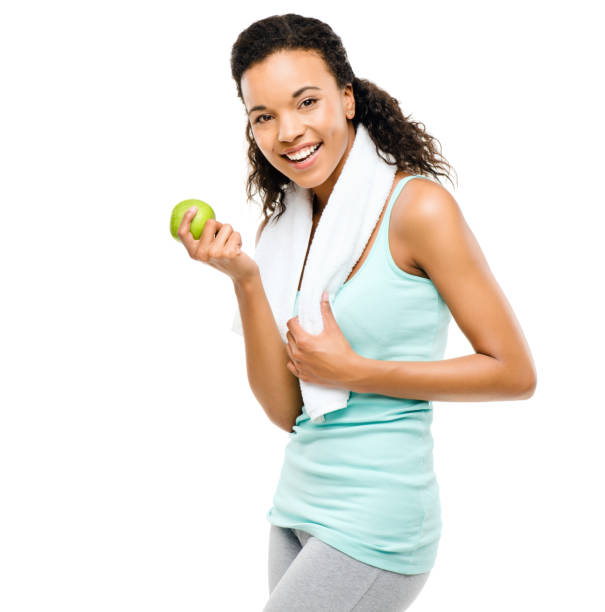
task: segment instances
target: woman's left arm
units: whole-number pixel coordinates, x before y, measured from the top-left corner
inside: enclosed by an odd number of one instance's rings
[[[358,393],[373,393],[412,399],[446,401],[480,401],[526,399],[533,395],[537,382],[537,375],[529,347],[512,309],[491,271],[475,237],[467,224],[455,199],[444,187],[427,180],[410,182],[400,195],[407,201],[393,211],[390,223],[394,226],[398,241],[402,239],[414,255],[415,263],[426,272],[447,304],[454,319],[473,347],[475,354],[438,361],[386,361],[369,359],[355,353],[350,366],[347,388]]]

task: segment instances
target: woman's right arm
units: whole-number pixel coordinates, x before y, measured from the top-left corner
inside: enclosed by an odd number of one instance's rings
[[[238,303],[244,336],[248,379],[251,390],[272,422],[287,432],[291,432],[297,417],[301,412],[303,402],[298,378],[289,371],[286,365],[289,360],[285,344],[281,337],[261,281],[260,274],[246,281],[234,281],[234,287]]]
[[[263,287],[257,263],[241,249],[242,244],[241,235],[228,224],[224,224],[214,219],[208,219],[198,240],[194,239],[190,231],[190,225],[195,212],[194,207],[186,212],[179,227],[178,235],[191,257],[203,262],[228,275],[232,280],[238,302],[245,342],[248,379],[252,391],[272,422],[288,432],[292,431],[296,418],[301,412],[303,402],[298,378],[291,373],[287,367],[289,356],[280,334]],[[257,234],[256,243],[263,228],[263,221]]]
[[[262,284],[260,273],[251,278],[243,281],[233,281],[241,318],[246,350],[247,371],[250,388],[272,422],[287,432],[291,432],[296,419],[301,412],[303,402],[298,378],[291,373],[286,366],[289,359],[286,348],[280,334]],[[256,238],[256,245],[266,221],[265,219],[259,227]]]

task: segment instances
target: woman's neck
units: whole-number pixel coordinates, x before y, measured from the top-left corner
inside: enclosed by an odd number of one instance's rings
[[[320,208],[319,203],[319,202],[316,195],[314,193],[312,201],[312,215],[313,223],[318,223],[319,219],[320,218],[324,208]]]

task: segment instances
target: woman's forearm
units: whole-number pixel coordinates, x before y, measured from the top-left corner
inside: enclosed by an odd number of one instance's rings
[[[250,388],[271,421],[284,430],[290,432],[294,423],[302,408],[302,398],[299,381],[287,368],[288,358],[286,346],[280,334],[262,284],[261,279],[258,275],[244,283],[234,281],[234,288],[237,298],[244,336],[246,356],[247,372]]]
[[[518,373],[498,359],[484,354],[477,353],[472,355],[437,361],[386,361],[369,359],[359,355],[353,363],[347,388],[358,393],[372,393],[408,399],[447,401],[486,401],[526,399],[532,396],[536,385],[535,377],[532,372]]]

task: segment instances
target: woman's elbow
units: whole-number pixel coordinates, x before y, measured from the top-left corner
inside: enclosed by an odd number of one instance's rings
[[[536,389],[537,383],[537,376],[535,370],[531,369],[529,373],[522,379],[522,384],[518,385],[519,390],[517,395],[517,399],[527,399],[531,398],[534,394]]]

